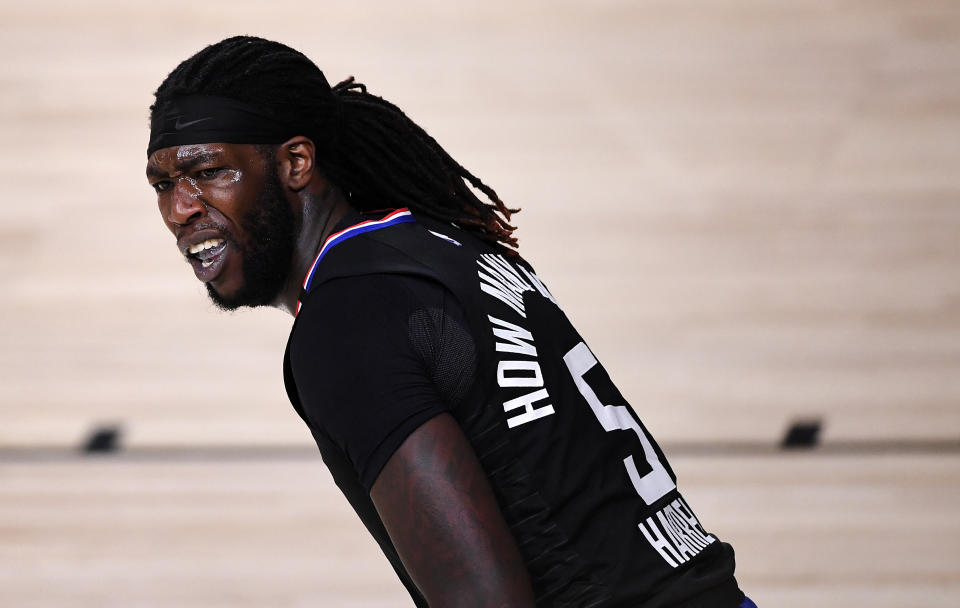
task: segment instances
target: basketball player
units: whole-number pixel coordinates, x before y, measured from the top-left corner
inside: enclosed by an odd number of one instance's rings
[[[461,166],[404,113],[351,78],[331,88],[321,71],[304,55],[276,42],[237,36],[208,47],[180,64],[155,92],[146,172],[166,225],[213,301],[223,309],[272,305],[295,316],[284,361],[284,374],[290,401],[309,428],[334,479],[386,555],[417,606],[751,607],[735,580],[733,548],[705,530],[677,488],[675,476],[661,451],[531,266],[518,254],[511,213],[493,190]]]

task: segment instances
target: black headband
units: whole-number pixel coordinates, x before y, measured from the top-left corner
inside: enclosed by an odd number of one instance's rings
[[[274,144],[281,143],[298,133],[297,128],[283,123],[263,111],[239,101],[224,97],[204,95],[191,95],[176,98],[157,110],[152,117],[150,138],[147,150],[148,157],[157,150],[166,147],[192,144],[215,143]]]

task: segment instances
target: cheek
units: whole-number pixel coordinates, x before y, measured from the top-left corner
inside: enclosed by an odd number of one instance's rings
[[[203,198],[209,218],[225,229],[238,246],[244,243],[251,237],[247,233],[259,210],[261,205],[258,191],[253,188],[223,185],[205,185]]]

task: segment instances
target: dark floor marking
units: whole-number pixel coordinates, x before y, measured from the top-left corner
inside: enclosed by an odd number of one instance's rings
[[[816,447],[819,443],[822,426],[822,421],[818,419],[808,419],[806,420],[798,420],[792,423],[788,428],[781,442],[781,447],[785,449],[810,449]]]
[[[91,431],[81,447],[81,451],[85,454],[95,454],[114,453],[120,451],[120,442],[122,435],[121,428],[117,425],[104,425],[96,427]]]
[[[317,447],[307,444],[276,444],[272,445],[211,445],[129,446],[110,452],[79,452],[74,448],[54,445],[10,447],[0,446],[0,463],[84,462],[91,455],[108,457],[110,461],[125,462],[176,462],[189,463],[212,462],[276,462],[315,461],[322,466]],[[834,440],[818,444],[810,449],[784,449],[781,443],[758,441],[696,442],[677,441],[660,444],[668,457],[775,457],[793,454],[806,457],[839,456],[938,455],[955,457],[960,454],[960,439],[929,438],[911,439],[888,438],[872,440]]]

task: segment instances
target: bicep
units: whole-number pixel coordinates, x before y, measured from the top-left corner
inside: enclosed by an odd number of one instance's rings
[[[370,495],[398,553],[410,575],[427,598],[431,606],[534,606],[528,574],[485,475],[471,445],[452,416],[441,413],[410,434],[385,465],[371,488]]]
[[[365,489],[369,490],[381,468],[410,432],[448,407],[428,374],[421,356],[411,345],[409,318],[424,306],[413,288],[418,284],[409,278],[388,276],[365,276],[342,279],[321,285],[314,295],[322,305],[304,309],[299,317],[291,343],[290,364],[304,416],[313,427],[322,430],[349,460]]]

